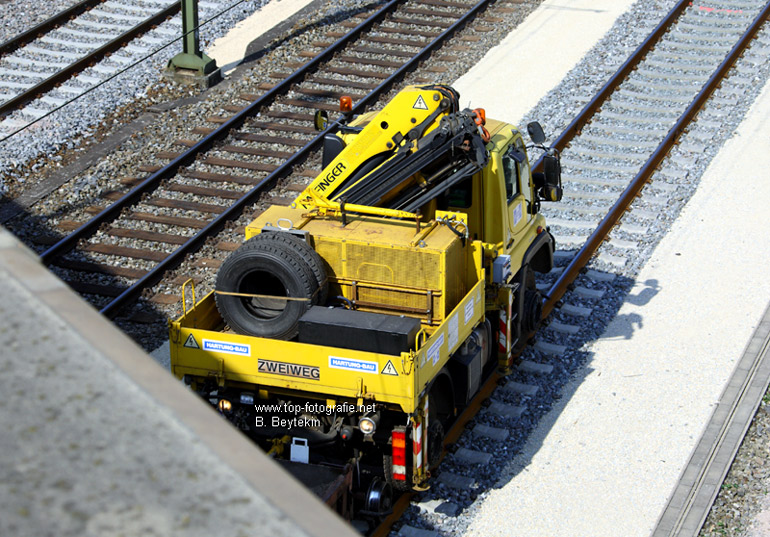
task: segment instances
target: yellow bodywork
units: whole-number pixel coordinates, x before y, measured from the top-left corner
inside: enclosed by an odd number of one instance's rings
[[[350,124],[364,126],[359,133],[341,135],[347,145],[289,207],[272,206],[246,228],[247,240],[267,227],[306,231],[310,242],[323,260],[330,284],[330,296],[342,295],[363,310],[419,317],[422,327],[416,348],[397,356],[248,336],[226,331],[211,292],[171,324],[171,368],[176,377],[213,378],[220,385],[242,385],[264,398],[277,393],[291,393],[328,402],[342,399],[383,403],[411,415],[417,411],[427,386],[489,311],[510,308],[510,287],[491,286],[490,261],[501,254],[509,254],[514,274],[545,221],[541,214],[530,214],[532,187],[526,159],[526,178],[522,180],[521,193],[508,196],[503,180],[503,154],[513,145],[524,147],[519,130],[508,124],[488,119],[490,164],[473,176],[471,183],[473,205],[437,210],[435,201],[420,214],[395,214],[378,207],[342,207],[332,200],[338,187],[361,163],[392,148],[400,135],[436,116],[422,133],[435,129],[442,115],[438,111],[441,95],[436,89],[408,87],[376,114],[366,114]]]
[[[246,228],[247,240],[267,226],[283,225],[309,233],[313,246],[324,262],[332,296],[342,296],[354,302],[359,310],[419,317],[427,326],[437,326],[456,305],[475,281],[475,271],[470,273],[472,248],[463,247],[458,236],[445,225],[435,221],[429,223],[389,219],[363,215],[349,215],[346,225],[342,225],[339,218],[309,216],[300,208],[272,206]],[[460,222],[466,217],[458,213],[456,220]]]
[[[271,393],[301,392],[306,397],[322,400],[353,400],[359,403],[376,401],[397,408],[408,414],[415,412],[420,394],[484,316],[484,274],[481,264],[481,243],[468,244],[475,272],[466,283],[468,291],[446,316],[446,320],[436,328],[423,323],[424,331],[418,336],[419,348],[396,356],[240,335],[226,330],[211,292],[171,324],[171,371],[179,378],[188,375],[199,378],[214,378],[219,385],[243,383],[252,389],[255,385],[264,397]]]

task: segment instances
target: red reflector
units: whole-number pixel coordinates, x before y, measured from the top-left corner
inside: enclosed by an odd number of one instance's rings
[[[537,235],[538,234],[541,234],[544,230],[545,229],[541,226],[538,226],[536,230]]]
[[[406,461],[407,457],[406,448],[406,433],[402,430],[394,430],[391,437],[392,443],[392,478],[398,480],[406,480]]]

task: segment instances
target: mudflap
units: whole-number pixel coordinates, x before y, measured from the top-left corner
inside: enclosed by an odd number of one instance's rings
[[[520,315],[519,308],[514,308],[514,297],[519,284],[515,283],[503,286],[500,290],[502,306],[499,311],[498,342],[498,369],[501,374],[506,375],[511,372],[514,364],[514,359],[513,350],[517,345],[521,337],[521,324],[519,320]]]
[[[428,452],[429,402],[429,396],[426,394],[422,405],[418,406],[417,412],[413,415],[412,420],[413,473],[413,490],[428,490],[427,480],[430,476],[428,464]]]

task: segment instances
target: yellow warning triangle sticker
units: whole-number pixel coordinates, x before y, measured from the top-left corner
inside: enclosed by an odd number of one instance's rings
[[[200,348],[192,334],[190,334],[184,344],[184,347],[199,349],[201,349]]]
[[[423,98],[420,94],[417,100],[413,106],[413,109],[428,110],[428,107]]]
[[[392,360],[388,360],[388,361],[382,370],[381,374],[396,376],[399,376],[396,370],[391,361]]]

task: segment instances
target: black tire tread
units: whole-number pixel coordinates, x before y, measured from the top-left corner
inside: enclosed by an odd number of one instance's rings
[[[307,298],[315,299],[318,286],[316,277],[308,264],[294,249],[286,245],[258,235],[246,242],[228,257],[218,271],[215,288],[220,291],[235,291],[234,284],[239,270],[247,270],[242,265],[252,261],[264,261],[286,267],[291,274],[283,274],[283,277],[294,278],[300,289],[300,294]],[[294,306],[297,302],[287,304],[286,311],[293,313],[289,317],[279,316],[282,322],[258,319],[250,314],[244,309],[241,298],[217,294],[215,298],[217,308],[225,321],[235,332],[248,335],[281,339],[290,339],[296,336],[299,317],[312,305],[312,300],[305,302],[303,306]]]
[[[328,295],[328,278],[325,270],[323,261],[318,253],[309,244],[297,237],[288,233],[280,232],[263,232],[258,236],[264,236],[264,240],[270,240],[285,244],[291,248],[308,264],[316,279],[318,286],[318,300],[313,303],[315,304],[325,305]]]

